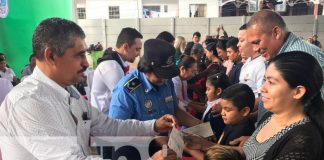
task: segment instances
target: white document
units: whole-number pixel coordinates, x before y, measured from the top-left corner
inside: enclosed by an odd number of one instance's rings
[[[177,157],[181,158],[182,156],[184,145],[183,137],[183,133],[179,132],[174,126],[169,136],[169,139],[168,144],[169,148],[176,152],[177,156]]]
[[[202,123],[198,125],[185,129],[182,131],[184,132],[192,134],[198,135],[205,138],[209,137],[213,135],[214,135],[213,131],[211,127],[210,122],[204,122],[206,123]]]

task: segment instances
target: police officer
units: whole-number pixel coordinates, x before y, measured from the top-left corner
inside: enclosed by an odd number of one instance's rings
[[[124,77],[120,80],[117,86],[113,91],[109,113],[109,117],[117,119],[127,119],[148,120],[161,117],[166,114],[171,114],[175,115],[179,123],[188,126],[193,126],[198,124],[201,122],[184,111],[178,108],[177,99],[174,89],[173,83],[171,79],[179,74],[179,70],[174,61],[175,49],[173,46],[165,41],[157,39],[149,39],[144,44],[144,55],[140,60],[137,69]]]

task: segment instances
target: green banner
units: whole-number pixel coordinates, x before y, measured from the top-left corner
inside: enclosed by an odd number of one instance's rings
[[[39,23],[43,20],[50,17],[59,17],[69,19],[71,20],[73,16],[72,10],[73,6],[73,0],[0,0],[0,7],[2,6],[2,9],[0,8],[0,12],[4,11],[5,6],[6,4],[8,9],[7,15],[0,13],[0,52],[5,54],[7,58],[7,64],[12,68],[13,68],[17,76],[20,77],[21,71],[26,64],[30,64],[28,59],[32,52],[32,35],[34,30]]]

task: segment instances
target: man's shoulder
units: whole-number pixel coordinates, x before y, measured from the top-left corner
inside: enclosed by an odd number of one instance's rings
[[[49,90],[48,89],[46,90],[45,86],[38,83],[29,79],[27,79],[20,83],[16,86],[8,93],[8,97],[12,103],[13,103],[17,102],[23,99],[26,99],[39,98],[40,95],[45,94],[43,95],[49,94]]]
[[[253,60],[248,62],[248,65],[252,67],[254,69],[259,69],[260,67],[263,68],[264,67],[265,69],[265,59],[261,56],[258,57]]]
[[[306,41],[301,39],[295,35],[291,33],[290,36],[292,38],[289,38],[288,42],[285,43],[289,43],[288,44],[287,48],[282,52],[297,51],[302,51],[311,54],[324,54],[322,50],[319,48],[306,42]]]
[[[121,67],[116,60],[106,60],[102,62],[97,66],[98,67],[94,70],[104,70],[102,69],[106,70],[118,68],[122,69]]]

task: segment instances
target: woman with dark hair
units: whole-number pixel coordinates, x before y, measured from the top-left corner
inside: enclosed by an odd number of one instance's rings
[[[178,66],[179,68],[179,75],[171,79],[173,80],[175,92],[178,99],[178,104],[180,108],[186,111],[191,109],[192,108],[201,112],[206,108],[204,103],[195,102],[190,100],[187,93],[188,87],[187,80],[190,80],[197,72],[197,63],[195,59],[193,57],[185,55],[181,55]]]
[[[221,60],[218,55],[216,47],[217,44],[215,42],[211,42],[207,44],[206,49],[206,56],[211,63],[210,65],[214,65],[215,67],[215,69],[207,74],[210,75],[216,74],[222,72],[220,73],[224,73],[226,72],[226,68],[223,65]]]
[[[229,75],[229,73],[233,66],[233,62],[230,61],[227,55],[226,46],[227,40],[223,39],[222,39],[218,40],[218,41],[216,45],[216,48],[218,56],[222,61],[223,62],[223,66],[226,67],[226,74]]]
[[[324,105],[320,90],[323,83],[323,72],[317,60],[309,54],[297,51],[280,54],[273,59],[266,71],[265,78],[266,82],[261,88],[262,96],[262,100],[266,109],[273,114],[267,114],[263,117],[263,121],[253,134],[244,145],[243,149],[247,159],[256,159],[271,160],[275,159],[316,160],[324,159],[323,155],[324,113]]]

